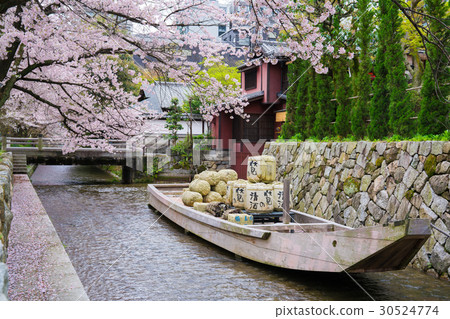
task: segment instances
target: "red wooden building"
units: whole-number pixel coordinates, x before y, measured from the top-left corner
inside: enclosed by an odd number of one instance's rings
[[[258,58],[260,64],[249,66],[243,65],[238,68],[241,73],[241,79],[243,95],[248,99],[249,104],[245,109],[245,113],[250,115],[250,122],[238,117],[231,119],[229,114],[222,114],[214,119],[211,124],[211,131],[213,136],[217,139],[221,140],[223,144],[223,149],[236,152],[236,163],[231,167],[238,172],[240,178],[246,178],[246,169],[247,163],[246,159],[252,150],[245,146],[243,141],[248,140],[254,145],[261,140],[270,140],[278,137],[280,130],[285,118],[285,105],[286,101],[285,90],[288,88],[286,59],[278,56],[275,64],[263,62],[263,58]],[[275,52],[278,44],[265,42],[262,46],[263,52]],[[263,146],[259,147],[259,153],[261,153]],[[235,140],[235,145],[230,141]]]

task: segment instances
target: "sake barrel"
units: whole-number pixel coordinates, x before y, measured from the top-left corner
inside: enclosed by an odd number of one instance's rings
[[[282,211],[283,209],[283,198],[284,190],[283,192],[284,186],[283,188],[283,183],[278,182],[273,184],[274,188],[274,192],[273,193],[274,197],[273,198],[274,206],[274,210],[278,211]],[[292,189],[290,186],[290,207],[288,208],[292,208]]]
[[[232,187],[232,195],[231,193],[232,199],[232,205],[236,208],[244,208],[245,206],[246,188],[248,184],[245,180],[238,180],[236,181],[235,181]]]
[[[262,182],[269,183],[275,180],[276,174],[276,159],[272,156],[263,155],[261,156],[253,156],[248,158],[247,177],[248,181],[256,183]]]
[[[269,184],[260,183],[252,184],[248,183],[246,191],[245,209],[250,212],[263,213],[272,212],[274,208],[273,203],[273,185]]]

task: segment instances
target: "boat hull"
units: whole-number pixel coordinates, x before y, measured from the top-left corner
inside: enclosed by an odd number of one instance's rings
[[[406,266],[430,235],[429,221],[425,220],[412,220],[391,225],[352,229],[329,221],[314,217],[315,223],[294,223],[288,226],[281,224],[272,225],[250,226],[238,225],[194,210],[178,203],[168,196],[164,195],[155,185],[148,185],[148,196],[149,204],[169,219],[186,230],[218,246],[235,254],[260,263],[283,268],[307,271],[332,272],[370,272],[402,269]],[[283,226],[292,229],[294,233],[284,231]],[[306,214],[296,212],[301,217]]]

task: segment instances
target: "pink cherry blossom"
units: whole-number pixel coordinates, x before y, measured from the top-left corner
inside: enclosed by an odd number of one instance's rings
[[[239,83],[225,85],[213,78],[208,78],[206,87],[200,64],[189,61],[185,52],[189,50],[205,58],[205,66],[213,64],[226,54],[254,60],[243,63],[248,65],[259,64],[263,61],[274,64],[278,62],[275,58],[253,59],[261,53],[258,45],[266,33],[281,34],[280,31],[290,30],[284,34],[282,52],[287,58],[308,60],[317,72],[326,72],[327,68],[321,63],[325,48],[331,52],[331,46],[321,34],[317,24],[324,21],[336,12],[331,2],[326,1],[323,7],[312,7],[309,0],[235,0],[236,10],[231,13],[224,12],[214,1],[194,0],[59,0],[17,1],[3,2],[0,6],[0,106],[3,121],[18,121],[30,126],[44,129],[47,134],[66,141],[66,152],[85,145],[112,150],[105,139],[124,138],[140,133],[146,128],[139,115],[148,111],[139,107],[136,96],[129,92],[119,80],[118,72],[125,71],[133,78],[133,83],[144,84],[146,79],[167,79],[191,85],[202,102],[201,112],[206,120],[210,120],[221,112],[225,112],[246,118],[245,106],[249,103],[243,99]],[[233,25],[241,38],[249,38],[254,52],[248,48],[235,48],[230,44],[218,41],[216,35],[210,33],[208,27],[216,25]],[[144,64],[140,72],[123,70],[118,61],[118,54],[136,55],[142,59]],[[189,27],[198,31],[186,32]]]

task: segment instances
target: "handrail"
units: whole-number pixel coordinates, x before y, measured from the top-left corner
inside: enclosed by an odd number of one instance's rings
[[[57,150],[62,148],[65,141],[56,139],[40,137],[19,137],[1,136],[1,149],[5,150],[13,148],[30,149],[42,151],[45,147],[46,149],[53,148]],[[114,146],[116,149],[116,151],[124,151],[127,141],[123,140],[115,139],[110,139],[112,140],[107,140],[108,144]],[[83,146],[78,148],[80,150],[97,150],[96,148]],[[98,149],[101,153],[104,150]],[[95,139],[94,141],[99,141],[99,139]],[[13,145],[19,145],[17,146],[11,146]]]

